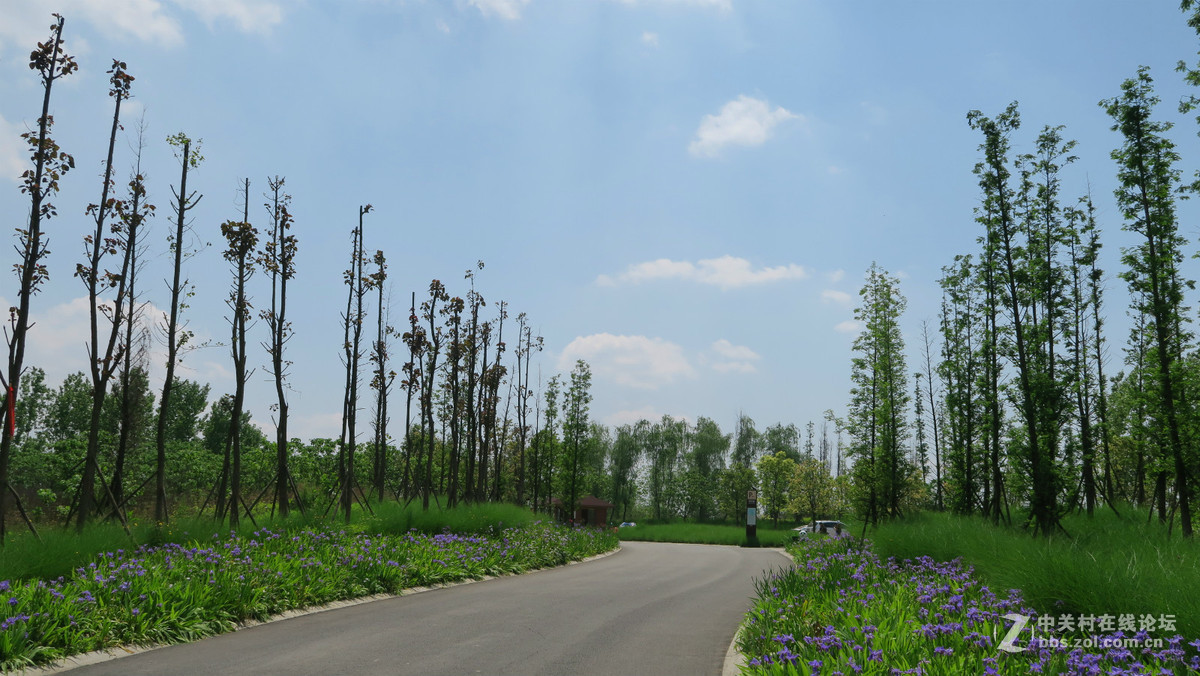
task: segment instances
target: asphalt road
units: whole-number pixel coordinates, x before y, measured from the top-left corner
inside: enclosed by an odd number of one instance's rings
[[[68,671],[73,676],[199,674],[207,675],[356,675],[421,676],[481,674],[636,676],[640,674],[695,676],[720,674],[726,650],[751,601],[754,577],[788,563],[776,550],[714,546],[629,542],[615,555],[581,564],[392,598],[273,622],[189,644],[166,647]]]

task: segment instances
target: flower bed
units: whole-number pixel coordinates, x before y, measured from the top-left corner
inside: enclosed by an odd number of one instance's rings
[[[928,558],[883,561],[851,539],[800,542],[788,548],[797,565],[757,581],[758,597],[739,638],[739,649],[749,658],[743,674],[916,674],[958,676],[965,674],[1179,674],[1200,672],[1200,639],[1185,643],[1183,636],[1137,631],[1064,634],[1039,622],[1038,614],[1025,606],[1017,589],[1000,596],[974,578],[959,562],[939,563]],[[1013,637],[1007,636],[1016,624],[1024,625]]]
[[[519,572],[557,565],[608,551],[619,545],[614,534],[592,529],[571,529],[557,525],[537,524],[488,536],[432,535],[375,535],[309,529],[284,533],[261,529],[249,536],[215,535],[206,541],[109,552],[64,578],[18,582],[0,581],[0,666],[6,670],[49,661],[67,655],[124,644],[181,642],[233,629],[241,621],[266,618],[281,611],[377,593],[395,593],[405,588]]]

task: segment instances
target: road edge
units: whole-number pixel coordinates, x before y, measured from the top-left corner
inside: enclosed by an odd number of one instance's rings
[[[221,634],[237,632],[260,625],[383,600],[403,597],[425,592],[520,575],[530,575],[594,561],[619,553],[623,547],[619,542],[617,547],[610,551],[555,566],[550,566],[524,572],[501,575],[486,575],[478,579],[468,579],[427,586],[407,588],[396,594],[376,594],[284,611],[271,616],[265,620],[249,620],[239,623],[230,631]],[[175,645],[170,643],[126,645],[67,656],[48,665],[29,667],[4,673],[16,676],[49,676],[69,671],[76,668],[110,661]],[[215,634],[197,639],[202,640],[221,635]]]
[[[737,650],[737,644],[738,638],[746,626],[745,620],[736,629],[726,653],[722,669],[721,676],[738,676],[742,673],[741,668],[747,664],[746,656]],[[796,564],[793,556],[784,549],[777,550],[783,556],[785,556],[792,564]]]

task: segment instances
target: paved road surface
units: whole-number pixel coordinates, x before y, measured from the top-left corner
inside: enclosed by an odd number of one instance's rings
[[[776,550],[714,546],[629,542],[617,554],[583,564],[447,588],[278,621],[184,645],[172,646],[68,671],[71,676],[180,674],[312,676],[334,674],[412,676],[481,674],[637,676],[641,674],[695,676],[720,674],[726,649],[749,604],[755,576],[788,563]]]

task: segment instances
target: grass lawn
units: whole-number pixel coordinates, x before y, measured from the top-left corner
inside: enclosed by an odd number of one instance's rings
[[[620,528],[619,533],[620,540],[631,541],[642,541],[734,545],[746,546],[745,525],[690,523],[669,523],[667,524],[651,524]],[[781,547],[790,542],[794,532],[789,525],[774,529],[762,523],[757,527],[758,546],[771,547]]]

